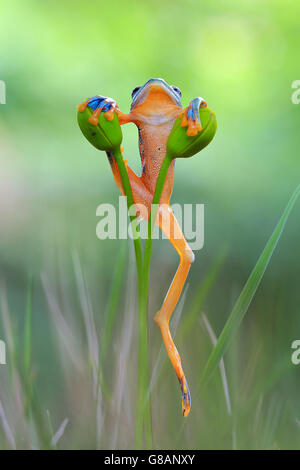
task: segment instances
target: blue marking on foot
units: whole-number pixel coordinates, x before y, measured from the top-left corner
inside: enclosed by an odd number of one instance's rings
[[[104,100],[99,98],[99,97],[95,97],[93,98],[88,102],[88,106],[94,110],[92,111],[94,111],[101,106],[101,104],[103,101]]]
[[[111,107],[111,103],[107,102],[108,103],[105,103],[106,97],[99,95],[94,97],[93,97],[89,100],[88,105],[89,107],[93,109],[93,111],[94,111],[100,107],[103,107],[103,111],[105,112],[109,110]]]
[[[105,103],[103,107],[103,112],[105,112],[109,111],[111,107],[111,103]]]
[[[189,407],[190,409],[191,403],[191,397],[190,392],[187,381],[185,379],[186,390],[187,388],[187,393],[184,392],[183,387],[183,381],[182,383],[179,379],[181,390],[183,403],[184,407]]]
[[[184,403],[187,404],[187,402],[190,407],[191,405],[191,397],[189,387],[186,381],[187,394],[184,394]],[[188,397],[188,403],[186,399],[186,398]]]
[[[193,102],[191,107],[188,107],[187,112],[187,119],[190,118],[193,120],[195,120],[195,115],[194,104]]]

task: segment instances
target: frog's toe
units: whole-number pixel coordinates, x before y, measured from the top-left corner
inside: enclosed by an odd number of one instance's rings
[[[118,108],[116,101],[111,98],[100,95],[97,95],[93,97],[86,99],[83,103],[78,106],[78,112],[84,112],[87,107],[91,108],[93,111],[92,115],[88,118],[90,123],[96,126],[98,125],[100,113],[103,112],[106,119],[110,121],[113,120],[114,113]]]
[[[206,102],[203,98],[199,97],[192,100],[189,105],[181,114],[181,127],[187,127],[186,135],[190,136],[194,136],[198,134],[202,129],[202,127],[199,112],[199,107],[208,107]]]
[[[179,379],[180,387],[181,387],[182,399],[182,413],[184,417],[187,417],[190,411],[191,407],[191,397],[188,385],[186,380],[184,376],[182,379]]]

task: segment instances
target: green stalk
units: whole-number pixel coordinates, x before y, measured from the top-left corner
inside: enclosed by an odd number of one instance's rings
[[[147,320],[149,285],[149,277],[152,246],[152,236],[158,207],[168,171],[172,160],[170,156],[166,155],[162,164],[160,172],[157,181],[148,223],[148,236],[145,245],[144,265],[142,261],[141,238],[134,239],[137,268],[138,286],[138,326],[139,346],[138,369],[138,388],[136,418],[136,432],[135,447],[140,450],[143,445],[143,432],[145,428],[146,449],[152,449],[152,440],[150,402],[148,391],[149,387],[148,354],[148,327]],[[131,188],[126,167],[119,149],[113,152],[118,166],[125,194],[127,197],[127,202],[128,208],[134,205]],[[135,220],[135,216],[130,216],[131,223]]]
[[[147,319],[148,293],[144,290],[143,273],[142,250],[140,235],[136,239],[134,236],[134,244],[137,268],[138,294],[138,334],[139,338],[138,371],[138,390],[136,416],[136,436],[135,445],[137,449],[141,449],[143,445],[143,430],[145,424],[146,438],[146,448],[152,449],[152,436],[151,425],[150,402],[147,398],[149,376],[148,367],[148,330]],[[120,149],[116,149],[114,154],[121,178],[125,194],[127,198],[127,203],[128,209],[134,205],[130,182],[127,171]],[[135,219],[134,215],[130,215],[131,224]],[[139,235],[138,226],[136,230]]]
[[[143,446],[143,431],[145,425],[146,437],[146,448],[151,450],[152,446],[151,419],[150,412],[150,404],[147,395],[149,384],[148,359],[148,333],[147,310],[147,299],[145,295],[145,286],[143,282],[143,278],[141,278],[141,285],[142,283],[141,294],[139,297],[139,307],[138,330],[139,358],[138,356],[138,388],[136,414],[136,427],[135,448],[140,450]]]
[[[150,404],[148,374],[148,362],[146,361],[147,353],[147,318],[149,287],[149,277],[152,246],[152,237],[157,211],[168,170],[172,161],[170,157],[166,155],[163,162],[157,181],[148,223],[148,236],[145,245],[143,272],[143,278],[140,314],[139,325],[139,344],[141,345],[139,359],[139,390],[137,408],[139,410],[137,422],[136,448],[140,449],[142,445],[143,429],[143,423],[140,417],[144,418],[146,442],[146,448],[152,448],[151,418],[150,413]],[[143,366],[147,364],[146,368]]]
[[[116,160],[125,194],[127,199],[127,203],[128,209],[133,206],[134,206],[134,202],[129,179],[126,167],[119,147],[114,152],[114,156]],[[139,235],[138,237],[134,237],[134,245],[136,260],[137,267],[138,281],[142,280],[142,250],[141,239]],[[130,216],[131,223],[133,223],[135,219],[135,216],[131,215]],[[139,230],[138,226],[136,230],[139,234]]]
[[[144,263],[143,267],[144,283],[145,295],[148,302],[148,298],[149,276],[151,259],[152,243],[152,236],[156,218],[158,206],[164,186],[166,177],[171,163],[172,163],[172,159],[167,153],[161,167],[160,172],[158,176],[156,186],[152,203],[152,207],[150,212],[148,226],[148,234],[147,239],[145,244]]]

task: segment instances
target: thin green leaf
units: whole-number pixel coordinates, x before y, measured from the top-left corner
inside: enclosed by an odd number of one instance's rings
[[[26,310],[25,322],[24,343],[24,364],[25,372],[26,374],[30,373],[31,353],[31,330],[32,308],[32,290],[33,288],[32,283],[32,279],[30,279],[28,287],[27,297]]]
[[[28,287],[26,309],[25,321],[24,342],[24,377],[26,398],[25,411],[26,416],[28,416],[30,408],[31,400],[31,348],[32,312],[32,300],[33,282],[30,278]]]
[[[118,260],[115,271],[110,294],[108,302],[105,325],[101,339],[101,363],[103,364],[105,360],[108,349],[111,339],[116,318],[118,304],[119,302],[121,289],[124,275],[124,271],[127,251],[127,247],[126,243],[123,243],[119,255]]]
[[[281,235],[290,213],[300,193],[300,185],[299,185],[290,199],[277,225],[265,247],[241,293],[225,325],[216,345],[211,354],[207,362],[200,384],[203,386],[210,378],[217,367],[221,359],[227,350],[233,338],[245,315],[258,287]]]
[[[98,375],[98,384],[106,397],[109,401],[111,398],[111,392],[103,374],[103,369],[108,350],[110,345],[117,314],[117,308],[119,303],[122,284],[124,278],[125,264],[127,253],[127,244],[123,243],[120,250],[117,264],[115,270],[106,311],[104,328],[100,338],[99,358]]]

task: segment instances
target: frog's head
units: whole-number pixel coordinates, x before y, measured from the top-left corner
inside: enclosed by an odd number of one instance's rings
[[[182,108],[181,103],[181,92],[179,88],[175,86],[171,86],[168,84],[162,78],[154,78],[149,80],[142,86],[136,87],[132,92],[131,116],[133,115],[146,118],[152,116],[158,116],[167,118],[177,113]]]

